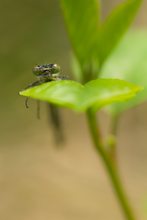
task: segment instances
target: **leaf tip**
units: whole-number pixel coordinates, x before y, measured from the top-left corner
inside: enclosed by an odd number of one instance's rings
[[[21,90],[21,92],[20,90],[18,94],[21,96],[29,96],[27,94],[27,90]]]

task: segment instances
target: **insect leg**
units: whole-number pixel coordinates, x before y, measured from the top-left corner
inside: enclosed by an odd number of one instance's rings
[[[43,83],[40,81],[36,81],[32,83],[27,86],[24,90],[37,86]]]
[[[29,98],[27,97],[25,100],[25,107],[28,108],[29,108],[28,102]]]
[[[42,82],[38,81],[36,81],[28,85],[25,89],[25,90],[36,86],[42,84]],[[40,111],[40,107],[38,103],[37,105],[37,118],[41,118],[40,117],[39,115],[40,113],[39,114]],[[28,102],[29,98],[28,96],[25,100],[25,107],[28,108],[29,108]],[[39,116],[39,117],[38,117],[38,116]]]

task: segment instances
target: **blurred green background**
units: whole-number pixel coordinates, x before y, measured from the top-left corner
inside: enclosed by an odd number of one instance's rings
[[[29,101],[30,108],[26,109],[24,105],[24,98],[19,96],[17,93],[36,78],[32,75],[32,68],[35,64],[50,63],[57,63],[61,66],[64,73],[71,75],[70,62],[70,56],[71,50],[59,5],[59,1],[55,0],[20,0],[7,1],[1,0],[0,15],[1,28],[0,41],[0,69],[1,74],[0,87],[1,110],[0,119],[0,131],[1,135],[0,142],[0,219],[5,220],[45,220],[49,219],[56,220],[78,220],[115,219],[119,220],[123,219],[115,197],[103,168],[93,149],[88,133],[84,116],[62,109],[62,118],[66,140],[65,146],[61,149],[56,149],[53,142],[51,126],[49,127],[46,107],[43,102],[41,112],[41,120],[37,120],[36,115],[36,103],[32,100]],[[136,108],[128,111],[123,114],[120,123],[118,137],[118,157],[120,169],[128,193],[138,215],[138,220],[147,218],[147,211],[145,207],[147,206],[147,138],[147,119],[146,115],[147,109],[146,103]],[[146,28],[147,24],[147,17],[146,15],[147,3],[145,0],[134,26]],[[117,3],[122,1],[116,1],[103,0],[103,17]],[[100,118],[105,136],[109,122],[109,117],[104,113],[100,113]]]

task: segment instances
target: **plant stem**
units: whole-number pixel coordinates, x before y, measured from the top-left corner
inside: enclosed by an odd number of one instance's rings
[[[90,109],[87,111],[87,115],[89,127],[91,135],[94,145],[102,160],[106,168],[107,172],[109,176],[114,190],[118,199],[123,212],[125,217],[126,217],[126,220],[134,220],[136,219],[128,201],[127,196],[126,196],[122,186],[121,180],[119,178],[119,174],[118,176],[117,170],[114,165],[113,162],[107,153],[102,144],[101,140],[99,136],[100,133],[97,126],[96,118],[96,114]]]
[[[115,164],[117,163],[116,147],[116,143],[117,145],[116,140],[117,132],[119,117],[119,115],[114,115],[116,116],[112,116],[111,120],[110,131],[110,135],[108,137],[107,143],[107,147],[109,155]]]

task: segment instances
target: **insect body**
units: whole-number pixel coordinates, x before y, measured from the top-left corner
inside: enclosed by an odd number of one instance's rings
[[[32,70],[35,75],[41,79],[52,80],[56,79],[56,77],[59,77],[61,71],[60,66],[59,66],[56,64],[45,64],[43,65],[37,65],[32,69],[34,70]]]
[[[40,85],[44,83],[52,81],[56,81],[66,79],[68,78],[66,77],[61,74],[61,70],[59,65],[55,64],[44,64],[42,65],[36,65],[32,70],[32,71],[37,77],[37,81],[34,82],[28,85],[25,89],[32,88],[32,87]],[[25,105],[27,109],[28,107],[28,98],[26,98]]]
[[[46,82],[53,81],[61,80],[65,78],[65,77],[61,75],[61,70],[59,65],[55,64],[44,64],[42,65],[36,65],[32,70],[32,71],[37,77],[37,81],[34,82],[29,85],[24,89],[26,89],[39,85],[40,85]]]
[[[62,75],[61,72],[60,66],[56,64],[44,64],[42,65],[36,65],[32,70],[32,71],[36,77],[37,75],[37,81],[34,82],[28,85],[25,89],[31,88],[42,84],[47,82],[56,81],[60,80],[67,79],[67,77]],[[55,133],[57,134],[56,137],[57,142],[61,142],[63,138],[61,126],[60,119],[58,112],[58,109],[52,104],[47,105],[50,107],[50,117],[51,121],[53,124]],[[28,107],[28,98],[26,98],[25,105],[27,109]],[[39,117],[39,106],[38,108],[38,119]]]

